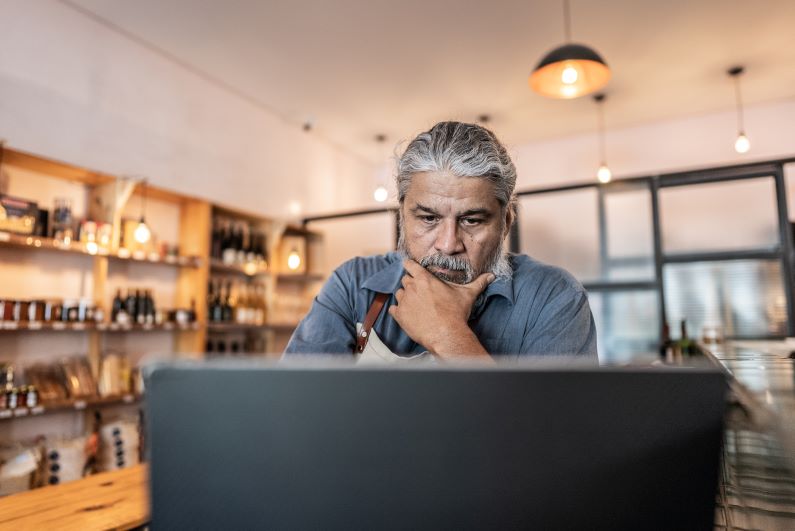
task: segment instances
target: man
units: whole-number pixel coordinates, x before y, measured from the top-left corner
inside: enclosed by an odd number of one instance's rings
[[[357,353],[364,359],[371,351],[386,361],[431,354],[442,359],[469,358],[489,359],[499,355],[584,355],[596,359],[596,332],[585,290],[568,272],[521,255],[511,255],[503,251],[503,243],[515,218],[515,168],[505,148],[491,131],[474,124],[443,122],[414,138],[398,161],[397,181],[399,205],[399,253],[350,260],[337,269],[318,295],[310,311],[298,327],[287,346],[286,353]]]

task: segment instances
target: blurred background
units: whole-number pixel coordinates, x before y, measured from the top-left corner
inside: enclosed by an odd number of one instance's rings
[[[178,353],[194,357],[279,353],[330,271],[350,257],[392,251],[396,242],[394,158],[411,138],[441,120],[476,122],[491,128],[508,147],[518,170],[519,219],[506,248],[568,269],[586,286],[598,328],[600,361],[606,365],[656,360],[667,327],[675,340],[685,327],[690,338],[777,339],[795,335],[792,220],[795,216],[795,5],[792,1],[512,0],[297,1],[209,0],[0,0],[0,137],[4,142],[0,159],[0,297],[3,311],[0,350],[7,400],[25,400],[31,413],[50,403],[47,429],[33,423],[1,423],[0,435],[13,441],[48,432],[78,436],[92,430],[94,410],[133,411],[142,391],[135,369],[144,355]]]

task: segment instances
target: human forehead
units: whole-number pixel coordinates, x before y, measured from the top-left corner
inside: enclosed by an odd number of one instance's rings
[[[420,206],[433,208],[441,213],[458,212],[474,209],[484,209],[496,211],[500,208],[499,202],[496,198],[494,184],[484,177],[460,177],[447,172],[423,172],[414,174],[406,191],[405,203],[410,209]]]

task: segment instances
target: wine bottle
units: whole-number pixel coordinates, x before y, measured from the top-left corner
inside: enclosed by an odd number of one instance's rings
[[[235,249],[236,239],[231,224],[227,224],[224,233],[222,256],[222,260],[224,264],[230,265],[235,263],[237,250]]]
[[[687,330],[686,320],[682,319],[680,324],[681,332],[681,336],[679,342],[679,348],[683,357],[686,357],[694,355],[698,353],[694,342],[688,337]]]
[[[136,290],[135,295],[135,306],[136,304],[135,313],[135,322],[140,325],[145,324],[146,316],[146,301],[140,290]]]
[[[662,362],[669,363],[674,363],[674,344],[670,336],[670,328],[667,321],[663,323],[662,338],[659,349],[659,355]]]
[[[156,312],[155,303],[152,295],[151,290],[146,290],[145,301],[146,299],[146,307],[145,324],[151,325],[155,323]]]
[[[212,322],[223,322],[223,308],[221,296],[221,285],[219,280],[218,283],[214,286],[213,291],[212,314]]]
[[[247,233],[247,229],[245,224],[242,223],[238,225],[238,236],[236,250],[236,263],[241,264],[241,265],[245,263],[246,257],[245,242]]]
[[[124,303],[121,296],[121,289],[118,289],[114,298],[112,302],[111,315],[111,322],[118,322],[119,313],[123,311]]]
[[[211,257],[215,259],[221,259],[222,251],[222,228],[219,219],[215,217],[213,224],[212,234],[211,241]]]
[[[245,249],[245,259],[246,263],[252,263],[252,264],[256,262],[256,254],[255,250],[256,242],[256,232],[255,234],[249,225]]]
[[[222,305],[222,321],[227,322],[232,322],[232,311],[233,311],[230,299],[231,293],[231,281],[227,283],[226,292]]]
[[[136,298],[132,290],[133,289],[128,289],[127,296],[125,300],[125,307],[129,322],[136,322],[136,316],[137,312],[136,305]]]

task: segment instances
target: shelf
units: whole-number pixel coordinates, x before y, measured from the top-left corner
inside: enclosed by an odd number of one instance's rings
[[[278,281],[295,282],[312,282],[323,281],[327,278],[322,274],[291,274],[287,273],[285,274],[280,274],[276,277]]]
[[[127,394],[122,396],[91,397],[72,399],[67,399],[55,402],[43,403],[33,408],[21,407],[11,410],[10,409],[0,410],[0,421],[10,420],[17,418],[40,416],[45,414],[66,411],[83,411],[89,408],[139,403],[143,397],[139,395]]]
[[[250,331],[274,331],[281,332],[294,330],[298,325],[298,323],[270,323],[262,325],[231,323],[209,323],[207,326],[209,332],[227,332]]]
[[[111,332],[137,332],[160,331],[196,331],[202,328],[202,324],[197,322],[185,324],[179,324],[170,322],[157,325],[153,324],[149,325],[145,324],[143,325],[137,324],[123,325],[112,323],[101,323],[95,326],[98,331]]]
[[[193,331],[200,330],[202,326],[200,323],[192,323],[181,325],[174,323],[165,323],[158,325],[123,325],[107,323],[54,322],[0,322],[0,332],[28,331],[33,332],[58,331],[80,332],[85,331],[116,332],[138,332],[161,331]]]
[[[73,242],[67,247],[52,238],[22,235],[0,231],[0,246],[6,247],[58,252],[89,256],[104,256],[114,260],[168,265],[180,267],[200,267],[202,262],[201,258],[184,256],[174,257],[149,257],[132,253],[127,254],[123,251],[119,253],[110,253],[101,249],[95,252],[90,252],[82,242]]]
[[[226,264],[219,260],[215,259],[211,259],[210,264],[211,273],[223,273],[240,275],[249,277],[269,275],[270,273],[265,269],[260,269],[256,268],[248,269],[244,266],[233,264]]]

